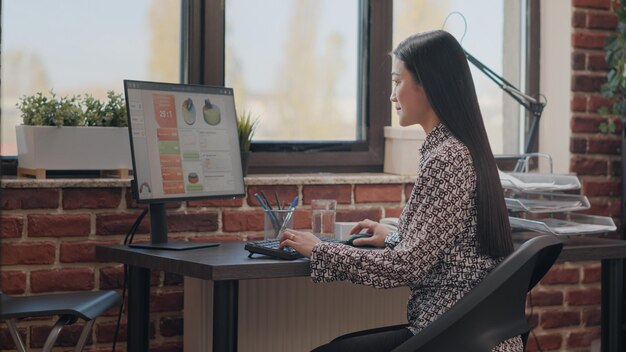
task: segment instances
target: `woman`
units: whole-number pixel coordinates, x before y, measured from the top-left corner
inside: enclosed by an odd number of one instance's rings
[[[288,229],[281,236],[281,246],[288,246],[311,258],[311,276],[315,282],[346,281],[383,288],[409,286],[411,290],[407,308],[408,324],[354,333],[340,337],[314,351],[387,351],[396,347],[429,324],[452,306],[482,280],[502,259],[513,251],[510,226],[497,170],[482,118],[468,64],[463,50],[453,36],[443,31],[435,31],[410,36],[393,51],[392,80],[394,86],[390,99],[394,104],[402,126],[420,124],[427,134],[421,153],[419,176],[400,218],[397,232],[390,232],[385,226],[370,220],[363,220],[352,230],[353,234],[364,232],[373,233],[372,237],[355,240],[354,245],[385,246],[385,250],[375,251],[338,244],[322,243],[313,234]],[[501,343],[493,351],[523,351],[521,339],[517,337]]]

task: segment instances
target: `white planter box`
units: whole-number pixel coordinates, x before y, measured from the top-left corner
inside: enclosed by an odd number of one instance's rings
[[[132,169],[128,129],[124,127],[65,127],[43,126],[29,126],[21,125],[16,127],[16,135],[18,154],[18,167],[28,169],[61,170],[107,170]]]
[[[417,175],[419,163],[419,149],[427,136],[421,127],[396,127],[384,126],[385,146],[384,169],[385,173],[404,175]]]

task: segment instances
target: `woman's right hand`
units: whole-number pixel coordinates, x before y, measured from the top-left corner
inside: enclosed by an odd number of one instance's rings
[[[362,233],[368,233],[373,235],[371,237],[361,238],[354,240],[353,245],[358,246],[363,246],[367,245],[381,248],[385,247],[385,239],[391,230],[386,226],[374,221],[367,219],[361,221],[351,229],[350,234],[351,235]]]

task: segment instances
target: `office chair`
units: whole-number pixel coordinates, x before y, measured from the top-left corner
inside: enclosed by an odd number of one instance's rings
[[[16,323],[17,319],[32,317],[49,316],[59,316],[45,342],[42,351],[46,352],[51,351],[60,332],[64,325],[73,324],[79,317],[87,322],[83,329],[75,349],[76,352],[81,351],[86,343],[96,317],[102,314],[107,310],[121,303],[122,297],[115,291],[92,291],[71,293],[25,296],[10,296],[0,292],[0,320],[5,320],[18,351],[25,352],[26,348],[19,334]]]
[[[505,340],[520,335],[525,346],[530,329],[525,316],[526,295],[548,271],[559,255],[563,245],[555,235],[533,237],[524,243],[495,268],[470,292],[436,320],[398,347],[392,352],[444,352],[448,351],[487,352]]]

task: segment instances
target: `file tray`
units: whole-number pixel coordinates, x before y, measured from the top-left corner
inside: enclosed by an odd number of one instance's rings
[[[547,174],[533,173],[505,173],[499,170],[500,180],[503,188],[519,191],[556,191],[575,190],[580,189],[581,185],[577,177],[573,175]]]
[[[537,192],[525,192],[521,193],[515,193],[504,198],[508,210],[514,211],[536,213],[548,213],[555,212],[576,211],[590,208],[590,204],[586,196],[582,195],[573,195],[557,193]]]
[[[587,234],[601,233],[615,231],[616,229],[615,223],[611,217],[604,217],[579,214],[570,213],[566,214],[560,214],[559,218],[555,217],[533,220],[514,217],[509,217],[510,223],[513,228],[518,228],[547,233],[551,233],[555,235],[564,235]]]

